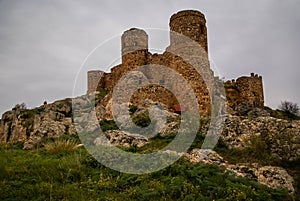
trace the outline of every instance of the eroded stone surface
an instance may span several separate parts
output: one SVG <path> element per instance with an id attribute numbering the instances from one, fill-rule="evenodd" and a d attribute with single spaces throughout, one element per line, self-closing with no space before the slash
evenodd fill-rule
<path id="1" fill-rule="evenodd" d="M 141 135 L 137 134 L 132 134 L 124 131 L 116 130 L 112 130 L 104 132 L 104 135 L 98 137 L 94 140 L 94 144 L 96 145 L 117 146 L 130 147 L 132 146 L 141 147 L 148 143 L 149 142 L 147 138 Z"/>
<path id="2" fill-rule="evenodd" d="M 226 161 L 216 152 L 212 150 L 206 149 L 194 149 L 189 153 L 185 154 L 185 156 L 191 163 L 195 163 L 214 164 L 226 168 L 226 171 L 232 171 L 236 176 L 246 177 L 259 183 L 275 189 L 282 188 L 286 188 L 290 193 L 294 193 L 294 189 L 293 185 L 294 181 L 292 177 L 288 174 L 286 170 L 280 167 L 270 166 L 261 166 L 255 163 L 251 164 L 230 164 Z"/>

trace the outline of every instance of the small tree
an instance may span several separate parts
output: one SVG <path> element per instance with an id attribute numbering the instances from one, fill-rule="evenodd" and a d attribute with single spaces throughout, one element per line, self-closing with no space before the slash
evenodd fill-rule
<path id="1" fill-rule="evenodd" d="M 282 101 L 280 105 L 279 104 L 279 109 L 285 112 L 285 113 L 293 115 L 298 116 L 299 114 L 300 109 L 297 103 L 295 103 L 288 101 Z"/>
<path id="2" fill-rule="evenodd" d="M 22 104 L 16 104 L 13 109 L 18 110 L 22 110 L 27 109 L 26 104 L 24 103 L 20 103 Z"/>

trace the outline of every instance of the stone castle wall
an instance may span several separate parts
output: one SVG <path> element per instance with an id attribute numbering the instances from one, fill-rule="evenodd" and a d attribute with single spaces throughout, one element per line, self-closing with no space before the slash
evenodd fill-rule
<path id="1" fill-rule="evenodd" d="M 104 75 L 104 72 L 99 70 L 91 70 L 93 71 L 88 71 L 87 77 L 88 81 L 88 88 L 87 92 L 88 94 L 93 92 L 96 91 L 100 81 L 102 80 L 102 76 Z"/>
<path id="2" fill-rule="evenodd" d="M 264 107 L 264 99 L 263 88 L 262 77 L 257 75 L 258 74 L 251 73 L 250 77 L 244 76 L 241 77 L 236 80 L 228 81 L 224 84 L 225 88 L 229 106 L 233 108 L 234 109 L 238 107 L 243 107 L 246 109 L 255 108 L 253 107 L 262 108 Z"/>
<path id="3" fill-rule="evenodd" d="M 148 70 L 144 69 L 143 73 L 148 81 L 162 84 L 171 87 L 168 89 L 181 91 L 180 97 L 177 98 L 187 99 L 187 91 L 186 87 L 176 83 L 176 76 L 169 75 L 162 77 L 162 73 L 151 70 L 151 65 L 158 65 L 167 67 L 174 70 L 186 80 L 195 93 L 198 102 L 201 115 L 209 115 L 211 111 L 211 96 L 215 79 L 213 71 L 211 70 L 207 52 L 208 51 L 207 38 L 207 32 L 205 16 L 201 13 L 197 11 L 182 11 L 173 15 L 170 20 L 170 45 L 163 54 L 153 54 L 148 51 L 148 36 L 146 32 L 137 28 L 133 28 L 124 32 L 121 39 L 122 53 L 122 63 L 112 68 L 110 73 L 104 73 L 89 72 L 89 87 L 88 92 L 95 91 L 95 86 L 97 85 L 96 89 L 104 88 L 111 92 L 121 78 L 133 70 L 143 66 Z M 225 89 L 229 107 L 235 108 L 239 105 L 246 105 L 250 107 L 263 107 L 264 103 L 262 82 L 262 78 L 254 74 L 249 77 L 243 77 L 239 78 L 235 81 L 229 81 L 225 83 Z M 140 88 L 131 98 L 131 104 L 138 104 L 147 99 L 151 99 L 154 101 L 159 101 L 166 105 L 171 109 L 179 103 L 172 93 L 163 87 L 155 85 L 151 85 Z M 102 79 L 97 81 L 97 79 L 101 73 Z"/>

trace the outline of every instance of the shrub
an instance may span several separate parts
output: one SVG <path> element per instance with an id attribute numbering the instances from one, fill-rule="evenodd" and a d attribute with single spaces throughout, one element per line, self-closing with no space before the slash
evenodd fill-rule
<path id="1" fill-rule="evenodd" d="M 59 139 L 52 142 L 46 143 L 44 146 L 46 151 L 53 154 L 66 153 L 74 151 L 79 148 L 79 147 L 76 141 L 71 139 L 66 140 L 60 139 Z"/>
<path id="2" fill-rule="evenodd" d="M 129 105 L 129 111 L 131 115 L 135 113 L 138 109 L 138 107 L 134 105 Z"/>
<path id="3" fill-rule="evenodd" d="M 0 150 L 12 149 L 11 148 L 13 147 L 11 143 L 7 142 L 0 142 Z"/>
<path id="4" fill-rule="evenodd" d="M 300 116 L 295 115 L 289 112 L 284 111 L 279 109 L 274 110 L 268 107 L 263 108 L 270 114 L 270 116 L 275 118 L 289 120 L 299 120 L 300 118 Z"/>
<path id="5" fill-rule="evenodd" d="M 13 109 L 14 110 L 25 110 L 27 108 L 25 103 L 20 103 L 22 104 L 16 104 Z"/>
<path id="6" fill-rule="evenodd" d="M 294 116 L 298 116 L 299 114 L 300 109 L 298 105 L 298 104 L 288 101 L 282 101 L 280 105 L 279 104 L 279 109 L 283 111 L 288 115 Z"/>
<path id="7" fill-rule="evenodd" d="M 151 121 L 151 120 L 149 116 L 148 112 L 146 113 L 141 113 L 134 117 L 133 116 L 133 121 L 137 126 L 142 127 L 146 127 L 150 125 Z"/>
<path id="8" fill-rule="evenodd" d="M 104 132 L 108 130 L 118 130 L 118 126 L 116 124 L 113 120 L 109 120 L 103 119 L 105 120 L 101 120 L 100 123 L 100 127 L 103 132 Z"/>
<path id="9" fill-rule="evenodd" d="M 96 104 L 100 103 L 103 98 L 108 94 L 108 91 L 102 88 L 100 88 L 98 92 L 98 93 L 95 94 L 95 102 Z"/>

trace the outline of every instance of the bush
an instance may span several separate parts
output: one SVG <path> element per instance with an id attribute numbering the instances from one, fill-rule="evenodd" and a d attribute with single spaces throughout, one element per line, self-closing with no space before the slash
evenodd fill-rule
<path id="1" fill-rule="evenodd" d="M 288 112 L 286 112 L 282 110 L 278 109 L 274 110 L 268 107 L 263 108 L 270 114 L 270 116 L 275 118 L 289 120 L 295 120 L 300 119 L 300 117 Z"/>
<path id="2" fill-rule="evenodd" d="M 104 132 L 108 130 L 118 130 L 118 127 L 115 122 L 116 121 L 110 120 L 103 119 L 105 120 L 101 120 L 100 123 L 100 127 L 103 132 Z"/>
<path id="3" fill-rule="evenodd" d="M 60 139 L 58 139 L 53 142 L 49 142 L 44 145 L 46 151 L 52 154 L 66 153 L 74 151 L 78 149 L 79 147 L 76 141 L 71 139 L 66 140 Z"/>
<path id="4" fill-rule="evenodd" d="M 25 103 L 20 103 L 22 104 L 16 104 L 13 109 L 14 110 L 25 110 L 27 108 Z"/>
<path id="5" fill-rule="evenodd" d="M 102 88 L 100 88 L 98 92 L 98 93 L 95 94 L 95 103 L 98 104 L 99 104 L 104 97 L 108 94 L 108 91 Z"/>
<path id="6" fill-rule="evenodd" d="M 280 105 L 279 104 L 279 109 L 287 113 L 290 113 L 297 116 L 298 114 L 299 116 L 299 111 L 300 109 L 298 105 L 298 104 L 288 101 L 282 101 Z"/>
<path id="7" fill-rule="evenodd" d="M 142 127 L 146 127 L 150 125 L 151 121 L 151 120 L 148 113 L 141 113 L 137 115 L 138 116 L 133 117 L 133 121 L 137 126 Z"/>
<path id="8" fill-rule="evenodd" d="M 129 111 L 131 115 L 135 113 L 138 109 L 138 107 L 134 105 L 129 105 Z"/>

